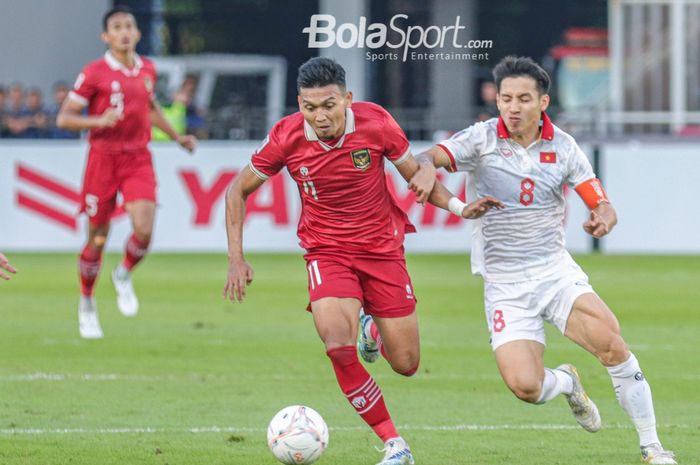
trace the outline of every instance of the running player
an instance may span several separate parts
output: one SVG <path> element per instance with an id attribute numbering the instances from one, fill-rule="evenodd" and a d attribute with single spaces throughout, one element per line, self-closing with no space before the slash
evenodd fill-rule
<path id="1" fill-rule="evenodd" d="M 128 7 L 117 6 L 104 15 L 101 38 L 110 48 L 103 57 L 86 65 L 78 77 L 73 89 L 59 111 L 56 124 L 62 128 L 72 130 L 89 129 L 90 148 L 82 189 L 82 210 L 89 216 L 88 240 L 79 258 L 81 293 L 79 307 L 79 332 L 83 338 L 102 338 L 103 333 L 99 322 L 93 288 L 101 267 L 102 254 L 109 230 L 111 217 L 115 209 L 117 193 L 121 192 L 134 232 L 127 241 L 124 259 L 112 273 L 119 309 L 126 316 L 136 316 L 138 309 L 138 302 L 131 280 L 131 271 L 144 257 L 150 244 L 155 214 L 156 184 L 150 153 L 147 146 L 150 140 L 151 125 L 159 127 L 189 153 L 195 149 L 195 137 L 178 135 L 164 117 L 154 97 L 156 71 L 152 62 L 136 54 L 135 49 L 140 37 L 134 16 Z M 87 107 L 87 115 L 81 114 Z"/>
<path id="2" fill-rule="evenodd" d="M 582 228 L 596 238 L 605 237 L 617 223 L 616 213 L 585 155 L 571 136 L 554 126 L 545 112 L 549 103 L 550 78 L 542 68 L 529 58 L 506 57 L 492 70 L 498 91 L 497 100 L 500 117 L 470 126 L 417 157 L 419 162 L 468 173 L 469 195 L 490 195 L 504 202 L 506 208 L 491 212 L 475 223 L 472 250 L 472 273 L 483 276 L 486 319 L 497 364 L 505 383 L 520 400 L 541 405 L 561 394 L 565 396 L 578 423 L 589 432 L 599 431 L 601 422 L 597 407 L 587 396 L 575 368 L 568 363 L 553 369 L 544 367 L 543 356 L 545 345 L 544 321 L 553 324 L 567 337 L 597 357 L 609 372 L 617 398 L 638 432 L 643 462 L 654 464 L 676 464 L 673 453 L 663 449 L 657 434 L 651 391 L 638 362 L 623 340 L 616 317 L 589 284 L 587 276 L 566 251 L 564 237 L 565 185 L 573 187 L 591 211 Z M 421 170 L 412 183 L 422 185 L 430 170 Z"/>
<path id="3" fill-rule="evenodd" d="M 268 179 L 285 167 L 298 186 L 303 206 L 297 234 L 305 251 L 308 275 L 309 308 L 341 389 L 352 406 L 385 444 L 385 455 L 379 465 L 405 465 L 414 463 L 410 448 L 398 433 L 385 405 L 380 388 L 359 361 L 355 344 L 361 307 L 374 318 L 382 352 L 396 373 L 411 377 L 419 366 L 419 339 L 413 287 L 406 268 L 403 249 L 404 234 L 416 231 L 388 191 L 384 168 L 385 159 L 389 160 L 407 181 L 419 169 L 403 132 L 386 110 L 372 103 L 353 103 L 351 93 L 346 90 L 344 68 L 328 58 L 313 58 L 300 67 L 297 81 L 299 112 L 284 118 L 275 125 L 253 156 L 251 162 L 235 179 L 226 195 L 227 229 L 229 244 L 229 270 L 223 294 L 233 301 L 245 299 L 246 287 L 253 279 L 253 269 L 243 258 L 242 235 L 246 198 Z M 455 212 L 464 217 L 478 217 L 495 205 L 489 198 L 479 200 Z M 426 189 L 416 189 L 419 201 L 425 201 L 433 185 Z"/>

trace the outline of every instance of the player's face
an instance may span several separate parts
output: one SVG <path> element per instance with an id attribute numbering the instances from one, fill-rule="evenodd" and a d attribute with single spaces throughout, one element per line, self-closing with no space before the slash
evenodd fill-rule
<path id="1" fill-rule="evenodd" d="M 335 84 L 322 87 L 306 88 L 299 89 L 298 102 L 300 110 L 308 124 L 313 128 L 320 140 L 331 140 L 340 137 L 343 133 L 345 129 L 345 111 L 352 101 L 352 94 Z"/>
<path id="2" fill-rule="evenodd" d="M 107 22 L 107 30 L 102 33 L 102 40 L 109 46 L 112 51 L 123 53 L 134 51 L 140 39 L 141 35 L 133 15 L 126 13 L 116 13 L 109 18 Z"/>
<path id="3" fill-rule="evenodd" d="M 541 113 L 546 110 L 549 103 L 549 96 L 545 94 L 541 95 L 537 88 L 536 82 L 533 78 L 526 76 L 508 77 L 501 81 L 500 91 L 497 95 L 497 105 L 501 116 L 510 134 L 515 137 L 527 135 L 538 130 Z"/>

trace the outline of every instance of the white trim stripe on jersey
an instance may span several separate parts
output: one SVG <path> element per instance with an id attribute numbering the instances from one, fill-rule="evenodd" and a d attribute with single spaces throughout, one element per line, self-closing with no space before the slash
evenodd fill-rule
<path id="1" fill-rule="evenodd" d="M 398 159 L 392 162 L 395 166 L 398 166 L 402 164 L 408 160 L 411 155 L 410 146 Z"/>
<path id="2" fill-rule="evenodd" d="M 87 106 L 90 102 L 85 98 L 81 96 L 74 91 L 71 90 L 68 94 L 68 98 L 82 105 L 83 106 Z"/>
<path id="3" fill-rule="evenodd" d="M 455 158 L 451 151 L 443 144 L 439 143 L 436 145 L 441 148 L 448 156 L 450 159 L 450 164 L 449 171 L 452 172 L 456 172 L 457 168 Z"/>
<path id="4" fill-rule="evenodd" d="M 255 167 L 251 161 L 248 166 L 253 173 L 262 180 L 265 181 L 270 178 L 269 177 L 269 176 L 263 173 Z"/>

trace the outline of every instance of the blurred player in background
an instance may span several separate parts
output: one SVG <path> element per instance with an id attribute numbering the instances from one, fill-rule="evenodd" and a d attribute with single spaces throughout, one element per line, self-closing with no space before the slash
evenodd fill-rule
<path id="1" fill-rule="evenodd" d="M 368 314 L 361 319 L 373 347 L 368 347 L 370 362 L 380 351 L 397 373 L 411 377 L 419 366 L 419 336 L 413 289 L 405 264 L 403 246 L 404 234 L 416 231 L 387 189 L 384 168 L 385 157 L 392 163 L 407 181 L 420 169 L 411 153 L 404 133 L 385 109 L 372 103 L 352 103 L 352 95 L 346 88 L 344 68 L 328 58 L 313 58 L 300 67 L 297 81 L 299 112 L 284 118 L 276 124 L 228 190 L 226 198 L 229 268 L 224 294 L 234 302 L 243 300 L 247 285 L 253 280 L 253 270 L 243 257 L 242 236 L 246 198 L 268 179 L 285 167 L 298 186 L 302 204 L 298 233 L 300 244 L 306 251 L 310 307 L 316 328 L 331 362 L 341 389 L 352 406 L 385 444 L 385 456 L 379 465 L 402 465 L 414 463 L 409 446 L 399 435 L 385 405 L 380 388 L 359 361 L 356 345 L 361 307 Z M 493 205 L 491 199 L 482 199 L 455 212 L 464 217 L 478 217 Z M 418 200 L 424 202 L 432 188 L 431 184 L 427 190 L 416 190 Z M 434 176 L 434 166 L 428 165 Z"/>
<path id="2" fill-rule="evenodd" d="M 597 407 L 587 396 L 575 368 L 567 363 L 554 369 L 543 367 L 545 342 L 544 321 L 553 324 L 567 337 L 597 357 L 610 373 L 618 401 L 630 417 L 638 433 L 643 461 L 652 464 L 676 464 L 672 452 L 664 450 L 657 435 L 651 391 L 637 360 L 622 339 L 617 318 L 589 285 L 587 276 L 566 251 L 564 236 L 565 199 L 563 193 L 564 184 L 574 188 L 590 210 L 590 218 L 583 225 L 586 232 L 597 238 L 606 236 L 617 223 L 617 216 L 587 158 L 572 137 L 553 125 L 545 112 L 549 103 L 550 78 L 542 68 L 529 58 L 506 57 L 493 70 L 498 92 L 497 99 L 500 116 L 469 127 L 417 157 L 421 165 L 426 161 L 453 171 L 468 171 L 469 195 L 492 196 L 503 201 L 505 208 L 488 214 L 475 224 L 472 251 L 472 272 L 483 277 L 486 316 L 496 360 L 503 379 L 512 392 L 523 401 L 541 405 L 561 394 L 565 396 L 578 423 L 589 432 L 599 431 L 601 422 Z M 430 170 L 421 170 L 413 183 L 420 185 Z"/>
<path id="3" fill-rule="evenodd" d="M 10 264 L 8 260 L 4 254 L 0 253 L 0 279 L 9 280 L 10 276 L 4 273 L 2 270 L 6 270 L 8 272 L 13 274 L 16 273 L 16 269 Z"/>
<path id="4" fill-rule="evenodd" d="M 196 142 L 195 137 L 178 135 L 164 117 L 154 98 L 156 71 L 152 62 L 138 55 L 135 51 L 140 35 L 134 16 L 129 8 L 117 6 L 104 15 L 102 38 L 109 48 L 104 57 L 88 64 L 79 75 L 73 89 L 59 111 L 56 125 L 67 130 L 89 129 L 90 149 L 84 178 L 82 196 L 82 209 L 89 217 L 88 239 L 79 259 L 81 291 L 79 306 L 79 331 L 83 338 L 101 338 L 103 334 L 98 318 L 93 289 L 101 266 L 102 254 L 109 230 L 111 217 L 116 207 L 117 192 L 121 193 L 134 232 L 127 241 L 124 259 L 112 273 L 119 309 L 125 316 L 135 316 L 138 310 L 138 302 L 131 282 L 131 271 L 144 257 L 151 241 L 156 205 L 156 182 L 148 145 L 153 125 L 162 130 L 187 151 L 193 152 Z M 87 115 L 80 114 L 87 107 Z"/>

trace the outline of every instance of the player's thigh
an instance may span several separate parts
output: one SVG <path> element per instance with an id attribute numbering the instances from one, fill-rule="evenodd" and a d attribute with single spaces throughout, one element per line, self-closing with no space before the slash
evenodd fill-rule
<path id="1" fill-rule="evenodd" d="M 398 256 L 390 258 L 356 258 L 352 260 L 353 268 L 356 272 L 363 292 L 365 313 L 377 318 L 391 319 L 407 317 L 415 313 L 417 300 L 414 294 L 410 277 L 403 256 Z M 412 318 L 405 321 L 418 321 Z"/>
<path id="2" fill-rule="evenodd" d="M 85 212 L 89 219 L 89 223 L 97 227 L 109 223 L 116 206 L 116 199 L 119 183 L 115 175 L 115 163 L 113 155 L 90 150 L 83 180 L 81 199 L 81 212 Z"/>
<path id="3" fill-rule="evenodd" d="M 541 388 L 544 375 L 543 355 L 545 346 L 540 342 L 532 340 L 513 340 L 499 346 L 494 352 L 497 364 L 502 377 L 507 386 L 520 397 L 527 397 Z"/>
<path id="4" fill-rule="evenodd" d="M 484 282 L 484 307 L 487 325 L 490 335 L 490 343 L 494 352 L 502 345 L 515 341 L 534 341 L 544 346 L 545 342 L 544 320 L 542 316 L 542 308 L 535 292 L 535 284 L 531 282 L 515 283 L 502 283 Z"/>
<path id="5" fill-rule="evenodd" d="M 359 313 L 361 306 L 361 302 L 355 298 L 325 297 L 314 301 L 310 304 L 315 326 L 320 338 L 325 344 L 326 350 L 330 350 L 339 347 L 354 346 L 357 338 L 359 319 Z"/>
<path id="6" fill-rule="evenodd" d="M 614 314 L 600 297 L 594 293 L 585 293 L 577 297 L 572 306 L 564 334 L 570 339 L 597 357 L 604 365 L 611 366 L 624 362 L 630 356 L 627 347 L 621 336 L 619 323 Z"/>
<path id="7" fill-rule="evenodd" d="M 134 200 L 124 204 L 124 206 L 130 218 L 134 230 L 138 235 L 145 236 L 150 236 L 153 230 L 155 218 L 156 205 L 153 201 L 147 200 Z"/>
<path id="8" fill-rule="evenodd" d="M 420 354 L 419 333 L 417 313 L 414 312 L 406 316 L 389 318 L 377 317 L 373 317 L 380 333 L 386 354 L 392 366 L 396 365 L 399 371 L 407 371 L 416 368 L 419 362 Z"/>
<path id="9" fill-rule="evenodd" d="M 320 253 L 309 253 L 304 256 L 306 263 L 308 283 L 309 301 L 312 303 L 320 299 L 329 297 L 342 298 L 353 298 L 363 303 L 363 295 L 359 279 L 354 271 L 348 258 L 336 255 Z"/>
<path id="10" fill-rule="evenodd" d="M 117 170 L 117 177 L 125 205 L 128 205 L 137 201 L 149 201 L 155 205 L 156 201 L 156 191 L 157 185 L 150 152 L 147 150 L 130 153 L 123 153 L 118 155 Z"/>

